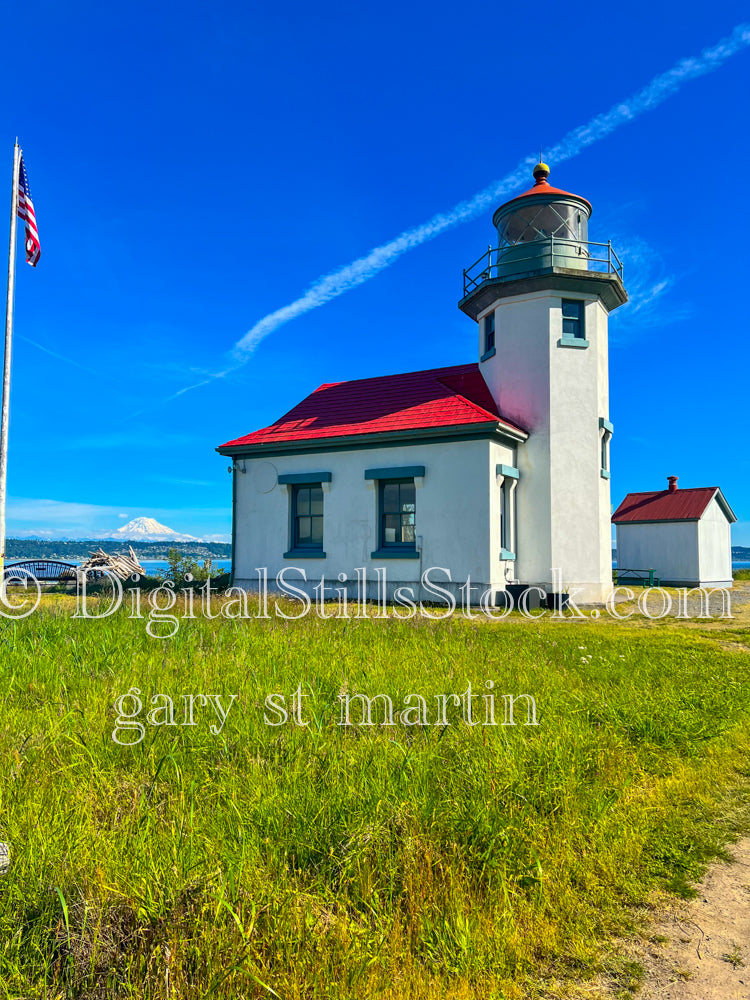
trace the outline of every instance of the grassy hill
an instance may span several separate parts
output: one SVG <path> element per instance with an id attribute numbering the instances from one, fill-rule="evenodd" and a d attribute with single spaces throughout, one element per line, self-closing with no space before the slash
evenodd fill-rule
<path id="1" fill-rule="evenodd" d="M 100 621 L 73 619 L 74 598 L 46 596 L 42 611 L 6 627 L 0 757 L 0 839 L 11 844 L 11 868 L 0 880 L 0 993 L 1 997 L 280 998 L 287 1000 L 456 1000 L 577 996 L 573 982 L 604 975 L 618 997 L 638 982 L 639 970 L 610 944 L 657 889 L 688 893 L 688 884 L 747 818 L 750 723 L 750 617 L 743 611 L 734 620 L 558 622 L 511 617 L 505 622 L 301 618 L 253 618 L 230 622 L 225 617 L 183 619 L 174 638 L 156 641 L 128 608 Z M 340 726 L 340 696 L 389 694 L 398 710 L 412 691 L 426 699 L 429 725 L 383 725 L 382 705 L 376 705 L 373 725 Z M 528 727 L 523 703 L 516 706 L 518 726 L 487 725 L 482 699 L 492 681 L 502 723 L 504 693 L 534 695 L 540 724 Z M 130 747 L 112 741 L 118 715 L 139 712 L 131 699 L 112 707 L 131 687 L 139 690 L 144 739 Z M 448 702 L 449 725 L 435 725 L 437 697 L 466 690 L 470 681 L 478 697 L 474 727 Z M 270 725 L 264 717 L 267 694 L 283 694 L 288 709 L 295 689 L 304 692 L 299 724 Z M 183 696 L 199 692 L 236 700 L 218 735 L 214 710 L 198 703 L 190 726 Z M 145 717 L 164 692 L 176 703 L 174 725 L 156 726 Z M 136 740 L 137 730 L 120 730 L 121 740 Z"/>

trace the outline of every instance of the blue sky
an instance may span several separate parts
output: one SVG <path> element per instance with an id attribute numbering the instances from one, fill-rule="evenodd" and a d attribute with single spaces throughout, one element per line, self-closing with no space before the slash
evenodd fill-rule
<path id="1" fill-rule="evenodd" d="M 246 363 L 233 371 L 232 346 L 263 317 L 299 297 L 316 279 L 479 191 L 667 69 L 731 33 L 748 16 L 744 4 L 630 3 L 627 8 L 386 2 L 259 5 L 221 2 L 155 6 L 137 1 L 126 5 L 36 2 L 4 12 L 6 37 L 33 39 L 6 52 L 0 68 L 6 98 L 0 118 L 8 186 L 15 134 L 23 148 L 43 247 L 37 271 L 19 262 L 10 429 L 8 534 L 46 530 L 65 536 L 115 529 L 131 516 L 148 515 L 191 535 L 229 534 L 232 484 L 216 445 L 270 422 L 321 383 L 475 360 L 476 326 L 457 309 L 462 272 L 492 241 L 491 210 L 404 255 L 370 281 L 281 327 L 264 339 Z M 750 48 L 651 110 L 552 170 L 551 183 L 586 196 L 594 205 L 589 238 L 612 241 L 623 254 L 630 301 L 610 322 L 613 502 L 630 490 L 658 489 L 675 473 L 683 486 L 720 485 L 739 517 L 734 542 L 750 545 L 750 460 L 744 440 L 749 355 L 746 286 L 750 202 L 743 191 L 750 143 L 747 120 Z"/>

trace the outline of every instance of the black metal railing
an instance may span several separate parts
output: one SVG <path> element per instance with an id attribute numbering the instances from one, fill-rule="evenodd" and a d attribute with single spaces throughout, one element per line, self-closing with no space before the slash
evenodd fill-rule
<path id="1" fill-rule="evenodd" d="M 563 267 L 614 274 L 623 280 L 623 264 L 609 242 L 603 243 L 548 238 L 498 247 L 491 247 L 463 273 L 464 297 L 485 282 L 494 278 L 514 277 L 541 272 L 553 267 Z"/>

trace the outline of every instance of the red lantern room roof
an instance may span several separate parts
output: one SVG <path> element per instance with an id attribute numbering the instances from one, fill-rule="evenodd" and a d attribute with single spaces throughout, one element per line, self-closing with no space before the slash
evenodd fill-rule
<path id="1" fill-rule="evenodd" d="M 576 194 L 551 186 L 547 179 L 551 170 L 548 165 L 540 162 L 534 169 L 533 174 L 535 181 L 534 185 L 526 191 L 500 206 L 503 210 L 521 199 L 531 196 L 543 195 L 548 196 L 573 198 L 584 203 L 588 208 L 590 215 L 592 211 L 592 207 L 588 200 Z"/>

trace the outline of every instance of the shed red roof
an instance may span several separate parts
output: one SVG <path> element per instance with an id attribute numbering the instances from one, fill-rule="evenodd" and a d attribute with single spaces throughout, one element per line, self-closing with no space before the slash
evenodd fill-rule
<path id="1" fill-rule="evenodd" d="M 717 486 L 704 488 L 691 488 L 627 494 L 611 518 L 613 523 L 696 520 L 701 517 L 716 494 L 730 521 L 737 520 Z"/>
<path id="2" fill-rule="evenodd" d="M 219 450 L 278 442 L 302 441 L 410 430 L 493 423 L 525 436 L 525 432 L 500 416 L 492 396 L 476 363 L 450 367 L 322 385 L 286 414 L 269 426 L 223 444 Z"/>

